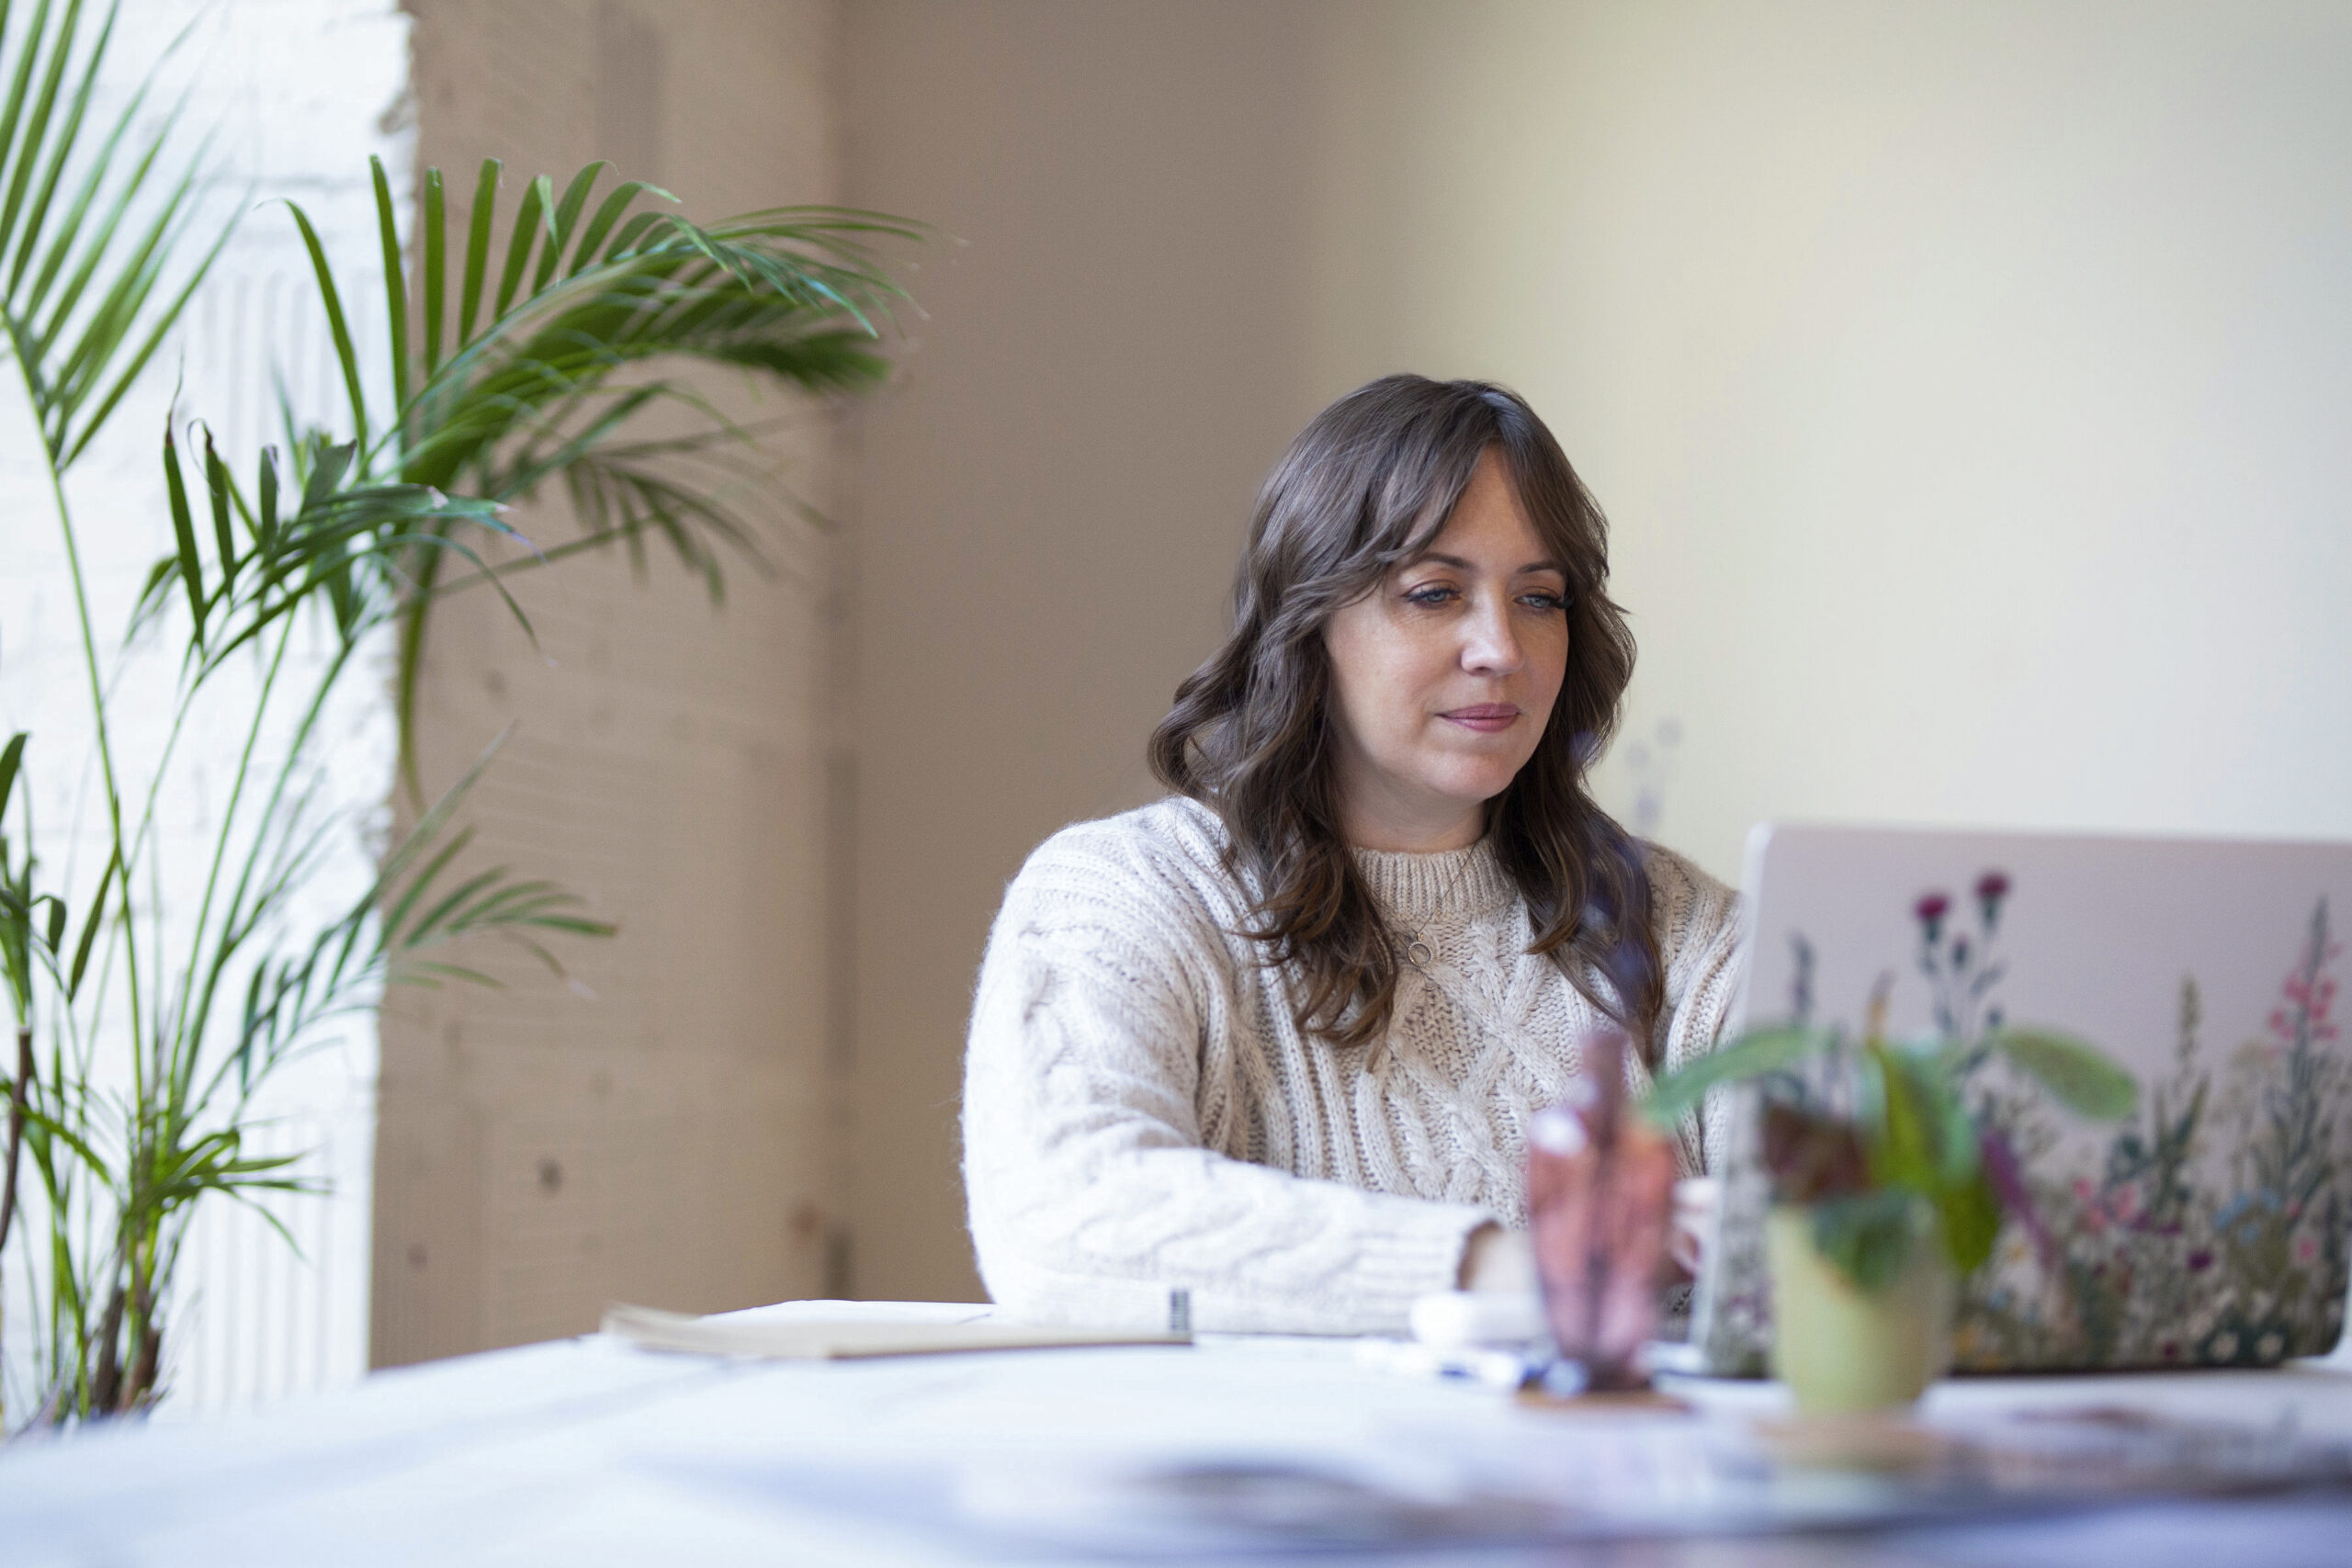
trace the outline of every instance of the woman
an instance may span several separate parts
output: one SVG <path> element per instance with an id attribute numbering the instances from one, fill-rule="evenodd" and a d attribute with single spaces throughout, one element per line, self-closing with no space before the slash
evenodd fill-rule
<path id="1" fill-rule="evenodd" d="M 990 1295 L 1023 1316 L 1113 1324 L 1162 1323 L 1179 1289 L 1201 1329 L 1322 1333 L 1393 1332 L 1420 1293 L 1525 1276 L 1524 1127 L 1569 1089 L 1586 1033 L 1620 1025 L 1636 1041 L 1636 1077 L 1711 1047 L 1729 997 L 1736 947 L 1732 895 L 1680 857 L 1632 839 L 1593 804 L 1582 772 L 1613 726 L 1634 657 L 1623 613 L 1606 595 L 1605 522 L 1549 433 L 1519 397 L 1488 384 L 1393 376 L 1340 399 L 1303 431 L 1264 484 L 1238 574 L 1232 636 L 1179 690 L 1150 750 L 1170 798 L 1118 818 L 1066 828 L 1035 852 L 1009 888 L 981 968 L 969 1038 L 963 1129 L 971 1234 Z M 1695 1127 L 1682 1138 L 1687 1169 L 1704 1156 Z"/>

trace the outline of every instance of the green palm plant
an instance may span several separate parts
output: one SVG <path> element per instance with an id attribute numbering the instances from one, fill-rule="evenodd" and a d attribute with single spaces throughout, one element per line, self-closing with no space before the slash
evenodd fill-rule
<path id="1" fill-rule="evenodd" d="M 138 1409 L 157 1393 L 171 1281 L 196 1204 L 314 1189 L 294 1160 L 248 1152 L 257 1095 L 275 1073 L 394 984 L 494 983 L 449 950 L 470 938 L 506 937 L 559 968 L 549 939 L 609 933 L 559 886 L 499 867 L 459 873 L 472 836 L 455 818 L 498 742 L 428 806 L 408 735 L 430 609 L 446 595 L 486 585 L 530 628 L 502 579 L 593 547 L 661 540 L 718 592 L 725 548 L 759 559 L 736 491 L 757 479 L 756 437 L 653 361 L 684 356 L 825 394 L 871 386 L 888 368 L 876 342 L 899 291 L 868 246 L 920 233 L 901 221 L 828 209 L 776 209 L 702 226 L 639 206 L 669 197 L 630 182 L 589 207 L 604 166 L 586 168 L 557 197 L 545 177 L 528 182 L 502 247 L 495 243 L 499 164 L 483 165 L 461 249 L 451 246 L 439 172 L 426 173 L 416 230 L 404 245 L 386 171 L 374 165 L 390 374 L 370 392 L 334 271 L 310 215 L 293 207 L 343 375 L 351 427 L 342 437 L 296 427 L 239 471 L 208 433 L 167 420 L 161 456 L 174 546 L 147 573 L 119 654 L 100 644 L 66 478 L 168 336 L 230 232 L 201 201 L 202 153 L 173 174 L 160 167 L 172 127 L 136 139 L 143 90 L 93 145 L 85 124 L 116 18 L 111 5 L 88 27 L 82 0 L 38 0 L 18 34 L 13 0 L 0 6 L 0 328 L 24 402 L 39 429 L 75 605 L 107 859 L 56 886 L 34 818 L 25 735 L 0 750 L 0 968 L 18 1024 L 0 1202 L 0 1249 L 37 1189 L 40 1236 L 17 1231 L 36 1303 L 35 1421 Z M 322 803 L 321 724 L 335 694 L 386 637 L 396 647 L 402 767 L 421 810 L 360 897 L 322 917 L 301 899 L 347 822 Z M 157 815 L 180 781 L 183 739 L 225 710 L 235 716 L 236 761 L 200 864 L 175 867 Z M 501 514 L 548 485 L 570 491 L 582 535 L 552 549 L 531 547 Z M 110 719 L 138 680 L 167 688 L 168 730 L 146 754 L 127 753 Z M 684 435 L 643 434 L 656 408 L 686 408 L 699 420 Z M 403 256 L 418 265 L 413 317 Z"/>
<path id="2" fill-rule="evenodd" d="M 431 521 L 399 562 L 413 585 L 401 601 L 396 699 L 408 782 L 417 784 L 410 732 L 427 617 L 439 597 L 617 541 L 640 559 L 648 538 L 662 539 L 718 598 L 724 592 L 723 548 L 759 561 L 754 534 L 729 500 L 729 456 L 757 435 L 719 413 L 690 378 L 633 373 L 650 361 L 695 362 L 740 369 L 820 396 L 868 389 L 888 373 L 878 331 L 904 296 L 873 253 L 876 243 L 921 241 L 922 227 L 881 215 L 820 207 L 774 208 L 703 226 L 639 204 L 675 199 L 639 181 L 620 182 L 591 208 L 605 163 L 590 163 L 558 193 L 544 175 L 525 185 L 502 248 L 495 243 L 502 164 L 491 158 L 478 171 L 461 254 L 454 251 L 441 170 L 426 170 L 413 245 L 403 246 L 383 165 L 372 164 L 384 269 L 391 403 L 379 419 L 370 406 L 336 280 L 308 217 L 295 209 L 324 301 L 350 405 L 357 475 L 467 494 L 503 506 L 560 483 L 582 525 L 581 536 L 492 568 L 448 545 L 484 523 L 486 513 L 449 514 Z M 697 425 L 684 434 L 639 435 L 650 412 L 683 408 Z M 417 256 L 414 323 L 400 262 L 404 250 Z M 474 569 L 455 581 L 444 576 L 453 559 Z"/>

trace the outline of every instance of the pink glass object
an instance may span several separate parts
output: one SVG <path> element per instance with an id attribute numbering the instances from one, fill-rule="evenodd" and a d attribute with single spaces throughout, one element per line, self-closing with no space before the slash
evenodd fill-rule
<path id="1" fill-rule="evenodd" d="M 1584 1043 L 1584 1072 L 1566 1102 L 1538 1114 L 1530 1129 L 1528 1179 L 1532 1242 L 1547 1318 L 1561 1355 L 1584 1366 L 1587 1388 L 1600 1391 L 1640 1387 L 1648 1381 L 1638 1356 L 1654 1331 L 1671 1223 L 1675 1158 L 1668 1138 L 1626 1107 L 1623 1035 L 1612 1032 L 1592 1035 Z"/>

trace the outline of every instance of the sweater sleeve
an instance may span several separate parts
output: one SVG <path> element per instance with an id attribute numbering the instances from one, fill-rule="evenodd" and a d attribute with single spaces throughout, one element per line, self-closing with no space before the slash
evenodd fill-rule
<path id="1" fill-rule="evenodd" d="M 1730 888 L 1683 857 L 1653 845 L 1647 854 L 1661 958 L 1665 966 L 1666 1008 L 1659 1022 L 1658 1059 L 1671 1071 L 1713 1050 L 1718 1043 L 1738 985 L 1744 956 L 1740 903 Z M 1711 1095 L 1703 1118 L 1691 1118 L 1679 1132 L 1684 1169 L 1691 1174 L 1714 1170 L 1722 1157 L 1729 1096 Z"/>
<path id="2" fill-rule="evenodd" d="M 1076 829 L 1048 840 L 1009 889 L 980 972 L 967 1048 L 963 1126 L 970 1227 L 981 1273 L 993 1299 L 1029 1319 L 1156 1327 L 1167 1324 L 1171 1289 L 1189 1291 L 1192 1324 L 1208 1331 L 1340 1333 L 1398 1331 L 1416 1295 L 1453 1287 L 1466 1235 L 1492 1216 L 1481 1209 L 1368 1191 L 1225 1156 L 1203 1146 L 1197 1104 L 1206 1029 L 1231 1026 L 1214 970 L 1229 953 L 1197 889 Z"/>

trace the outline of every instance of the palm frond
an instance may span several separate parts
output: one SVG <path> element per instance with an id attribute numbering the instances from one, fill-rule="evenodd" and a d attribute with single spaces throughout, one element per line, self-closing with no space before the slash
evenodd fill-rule
<path id="1" fill-rule="evenodd" d="M 608 936 L 616 928 L 581 913 L 582 899 L 543 880 L 517 879 L 503 866 L 476 871 L 446 886 L 443 878 L 474 840 L 471 829 L 450 829 L 455 813 L 506 739 L 503 733 L 389 853 L 374 883 L 340 919 L 321 931 L 302 953 L 257 965 L 250 976 L 234 1047 L 224 1068 L 232 1066 L 242 1081 L 256 1080 L 305 1045 L 328 1019 L 369 1002 L 382 985 L 433 984 L 447 976 L 495 986 L 489 975 L 433 958 L 433 951 L 457 942 L 492 935 L 517 943 L 560 976 L 563 967 L 541 939 L 547 936 Z"/>
<path id="2" fill-rule="evenodd" d="M 356 466 L 369 476 L 505 503 L 560 479 L 594 542 L 624 541 L 641 560 L 641 540 L 656 536 L 718 596 L 729 552 L 758 560 L 743 519 L 696 479 L 612 455 L 655 404 L 708 407 L 685 382 L 617 375 L 667 358 L 727 367 L 820 396 L 865 389 L 888 371 L 881 336 L 907 299 L 879 249 L 927 241 L 925 227 L 885 215 L 820 207 L 770 209 L 703 226 L 642 204 L 675 199 L 643 182 L 621 182 L 597 201 L 605 164 L 587 164 L 558 192 L 546 175 L 528 180 L 502 237 L 497 209 L 503 166 L 490 159 L 479 170 L 458 270 L 455 331 L 446 344 L 453 244 L 442 172 L 425 171 L 415 229 L 402 237 L 381 163 L 373 166 L 391 367 L 390 415 L 373 418 L 339 283 L 306 214 L 294 207 L 350 401 Z M 404 779 L 421 800 L 411 736 L 424 629 L 454 536 L 476 524 L 476 514 L 452 513 L 421 522 L 406 547 L 395 692 Z M 713 414 L 712 433 L 738 441 L 745 435 Z M 418 268 L 413 281 L 402 276 L 403 256 Z M 471 581 L 498 576 L 486 564 Z"/>
<path id="3" fill-rule="evenodd" d="M 186 652 L 188 682 L 199 685 L 241 649 L 309 605 L 322 606 L 346 646 L 397 615 L 406 585 L 403 575 L 421 551 L 447 551 L 489 572 L 480 553 L 448 530 L 458 521 L 527 547 L 529 542 L 503 521 L 498 504 L 411 483 L 364 483 L 355 467 L 356 443 L 330 446 L 318 437 L 299 469 L 302 481 L 296 512 L 284 515 L 277 453 L 267 447 L 259 455 L 250 492 L 236 481 L 206 434 L 200 471 L 209 526 L 200 526 L 176 434 L 167 423 L 161 452 L 175 548 L 151 567 L 132 610 L 133 631 L 156 622 L 175 592 L 185 598 L 193 631 Z M 526 637 L 532 629 L 518 603 L 504 596 Z"/>
<path id="4" fill-rule="evenodd" d="M 179 319 L 233 226 L 234 217 L 208 218 L 198 184 L 208 148 L 200 143 L 175 177 L 161 167 L 176 130 L 176 113 L 137 146 L 130 140 L 147 93 L 137 92 L 94 149 L 84 138 L 99 70 L 114 33 L 118 6 L 107 4 L 95 28 L 85 27 L 84 0 L 40 0 L 13 49 L 0 37 L 0 67 L 8 86 L 0 115 L 0 323 L 53 467 L 62 471 L 85 452 Z M 206 231 L 211 238 L 192 252 L 186 241 Z"/>

